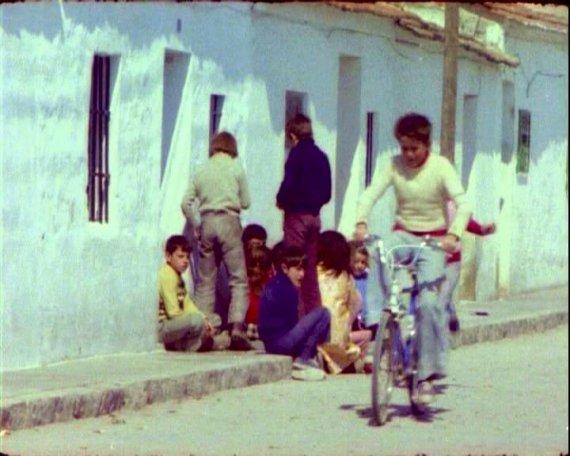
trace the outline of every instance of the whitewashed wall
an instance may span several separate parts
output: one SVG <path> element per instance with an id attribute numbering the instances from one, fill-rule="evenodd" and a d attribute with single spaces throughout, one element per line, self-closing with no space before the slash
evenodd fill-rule
<path id="1" fill-rule="evenodd" d="M 161 260 L 162 241 L 167 234 L 181 231 L 184 223 L 179 206 L 191 166 L 207 156 L 209 93 L 225 93 L 228 107 L 224 127 L 235 132 L 239 140 L 245 137 L 247 110 L 243 97 L 249 93 L 248 42 L 249 19 L 240 6 L 214 7 L 210 5 L 140 4 L 34 4 L 2 5 L 2 93 L 2 297 L 2 369 L 22 368 L 61 360 L 122 351 L 147 351 L 155 348 L 156 272 Z M 95 51 L 119 55 L 118 74 L 111 107 L 110 185 L 110 222 L 107 226 L 88 222 L 85 191 L 87 168 L 86 163 L 91 60 Z M 189 74 L 183 93 L 184 101 L 172 140 L 172 149 L 162 185 L 160 177 L 164 49 L 183 50 L 191 55 Z M 181 30 L 177 33 L 177 20 L 181 20 Z"/>
<path id="2" fill-rule="evenodd" d="M 152 350 L 155 346 L 156 278 L 164 238 L 185 228 L 179 205 L 192 171 L 207 158 L 210 94 L 226 96 L 220 127 L 235 134 L 251 188 L 252 208 L 243 214 L 243 222 L 261 222 L 268 230 L 271 243 L 281 238 L 281 214 L 275 207 L 275 194 L 283 174 L 285 91 L 306 92 L 317 143 L 328 153 L 335 177 L 345 173 L 344 194 L 337 194 L 322 212 L 323 229 L 338 228 L 348 235 L 352 232 L 357 199 L 364 187 L 366 112 L 377 112 L 378 165 L 398 151 L 391 130 L 397 117 L 411 110 L 426 113 L 434 123 L 434 153 L 439 150 L 442 58 L 434 44 L 397 32 L 412 44 L 395 43 L 396 32 L 390 20 L 344 12 L 321 5 L 280 5 L 224 3 L 98 4 L 35 3 L 2 6 L 1 51 L 2 243 L 2 369 L 12 369 L 105 353 Z M 512 188 L 499 183 L 504 173 L 500 165 L 501 73 L 495 65 L 460 60 L 458 116 L 461 120 L 463 94 L 478 95 L 476 157 L 464 157 L 461 141 L 462 121 L 458 122 L 457 166 L 470 162 L 469 191 L 477 218 L 487 222 L 498 218 L 498 200 L 509 188 L 514 200 L 505 206 L 512 227 L 512 291 L 560 283 L 562 272 L 567 271 L 567 225 L 559 226 L 567 213 L 567 200 L 558 197 L 564 191 L 567 126 L 567 81 L 551 89 L 551 99 L 566 101 L 553 112 L 546 110 L 553 104 L 540 97 L 544 81 L 536 80 L 527 103 L 533 113 L 533 151 L 541 151 L 533 162 L 527 186 L 512 181 Z M 111 109 L 110 224 L 88 224 L 85 191 L 91 58 L 95 52 L 114 54 L 119 62 Z M 337 104 L 340 56 L 360 58 L 360 131 L 354 149 L 337 158 Z M 467 272 L 462 283 L 470 298 L 486 299 L 496 294 L 497 237 L 483 241 L 465 239 Z M 567 61 L 567 48 L 537 63 L 533 59 L 547 52 L 529 43 L 517 41 L 513 44 L 533 68 L 560 67 Z M 372 230 L 386 232 L 392 226 L 395 199 L 390 191 L 375 207 L 371 220 Z M 173 91 L 164 91 L 164 52 L 177 51 L 188 59 L 188 67 L 176 72 Z M 536 238 L 549 257 L 533 258 L 528 248 Z M 519 72 L 515 72 L 517 104 L 523 95 Z M 540 218 L 546 213 L 548 221 L 548 241 Z M 163 137 L 169 140 L 166 162 L 163 156 Z"/>
<path id="3" fill-rule="evenodd" d="M 531 161 L 528 176 L 516 176 L 515 171 L 516 156 L 510 166 L 511 187 L 510 216 L 511 254 L 510 283 L 512 291 L 526 290 L 568 283 L 568 202 L 567 189 L 568 143 L 568 43 L 566 38 L 550 41 L 546 35 L 525 33 L 520 28 L 512 31 L 506 42 L 508 51 L 520 57 L 522 63 L 515 75 L 515 109 L 528 109 L 531 113 Z"/>

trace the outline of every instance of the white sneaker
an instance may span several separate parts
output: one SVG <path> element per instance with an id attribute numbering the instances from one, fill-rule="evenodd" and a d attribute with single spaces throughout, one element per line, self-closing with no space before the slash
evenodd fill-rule
<path id="1" fill-rule="evenodd" d="M 296 358 L 298 359 L 295 359 L 292 366 L 294 370 L 302 370 L 308 368 L 313 368 L 320 369 L 320 366 L 317 360 L 315 359 L 314 358 L 306 361 L 299 359 L 301 358 Z"/>
<path id="2" fill-rule="evenodd" d="M 429 381 L 423 381 L 418 384 L 417 398 L 417 402 L 421 404 L 426 405 L 433 401 L 433 384 Z"/>
<path id="3" fill-rule="evenodd" d="M 302 369 L 294 369 L 292 372 L 292 378 L 297 380 L 308 381 L 320 381 L 325 379 L 325 374 L 323 370 L 312 367 L 306 366 Z"/>

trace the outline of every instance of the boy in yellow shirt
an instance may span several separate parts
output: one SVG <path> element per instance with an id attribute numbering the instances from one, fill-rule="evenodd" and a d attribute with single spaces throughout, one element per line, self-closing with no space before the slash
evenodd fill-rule
<path id="1" fill-rule="evenodd" d="M 212 326 L 201 312 L 191 300 L 186 288 L 185 283 L 181 275 L 189 266 L 190 245 L 186 238 L 180 235 L 174 235 L 167 240 L 165 248 L 165 262 L 158 272 L 159 300 L 159 313 L 158 332 L 159 338 L 167 350 L 176 351 L 208 351 L 212 349 L 214 343 L 213 336 L 214 331 Z"/>

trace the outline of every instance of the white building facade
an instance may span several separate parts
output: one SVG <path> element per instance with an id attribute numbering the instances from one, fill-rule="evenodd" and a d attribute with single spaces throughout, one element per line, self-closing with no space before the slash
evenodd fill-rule
<path id="1" fill-rule="evenodd" d="M 434 123 L 434 150 L 439 139 L 442 86 L 442 44 L 419 37 L 396 25 L 393 18 L 347 11 L 325 4 L 268 4 L 241 2 L 135 3 L 52 3 L 2 4 L 1 13 L 0 48 L 2 212 L 2 371 L 107 353 L 146 351 L 155 349 L 156 279 L 165 237 L 185 230 L 179 204 L 193 170 L 206 159 L 211 129 L 229 130 L 236 136 L 252 194 L 252 207 L 242 215 L 243 223 L 258 222 L 268 229 L 271 244 L 281 237 L 281 215 L 274 205 L 286 155 L 284 128 L 287 113 L 302 110 L 312 118 L 316 142 L 327 152 L 333 169 L 334 197 L 322 212 L 323 228 L 351 233 L 358 195 L 363 191 L 372 163 L 380 164 L 397 151 L 391 128 L 398 117 L 411 110 L 427 114 Z M 476 219 L 499 222 L 498 234 L 487 240 L 465 239 L 464 298 L 481 300 L 566 283 L 568 270 L 567 138 L 568 134 L 568 52 L 566 36 L 509 23 L 505 28 L 504 52 L 521 60 L 517 67 L 485 60 L 475 53 L 463 51 L 459 62 L 456 161 L 473 202 Z M 525 173 L 516 173 L 520 109 L 530 113 L 530 165 Z M 392 224 L 394 197 L 390 194 L 374 207 L 372 228 L 385 233 Z M 109 70 L 104 94 L 94 91 L 93 64 L 104 59 L 102 74 Z M 98 130 L 90 120 L 94 114 L 108 119 L 108 129 Z M 93 168 L 93 150 L 98 147 L 109 156 Z"/>

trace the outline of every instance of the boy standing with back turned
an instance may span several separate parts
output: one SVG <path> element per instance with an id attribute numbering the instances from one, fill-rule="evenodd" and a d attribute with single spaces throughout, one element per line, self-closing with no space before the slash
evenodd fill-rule
<path id="1" fill-rule="evenodd" d="M 212 139 L 210 146 L 210 158 L 199 170 L 190 184 L 181 206 L 183 213 L 191 222 L 199 242 L 200 252 L 198 270 L 200 280 L 196 289 L 196 298 L 198 306 L 208 315 L 214 314 L 216 279 L 221 260 L 227 267 L 231 292 L 231 300 L 228 313 L 231 340 L 230 349 L 237 350 L 248 350 L 252 348 L 246 336 L 243 325 L 248 305 L 248 293 L 245 260 L 241 238 L 242 230 L 240 219 L 240 211 L 250 206 L 250 196 L 244 170 L 237 158 L 238 154 L 237 143 L 233 135 L 227 132 L 221 132 Z M 200 221 L 194 210 L 195 203 L 198 207 Z"/>
<path id="2" fill-rule="evenodd" d="M 304 278 L 301 287 L 300 315 L 304 315 L 320 305 L 320 296 L 316 269 L 317 245 L 321 228 L 320 209 L 331 200 L 331 173 L 330 166 L 327 156 L 317 147 L 313 138 L 311 120 L 303 114 L 298 114 L 286 125 L 286 133 L 293 144 L 285 165 L 284 177 L 277 195 L 277 207 L 284 211 L 284 240 L 286 244 L 299 246 L 307 256 L 307 261 Z"/>

